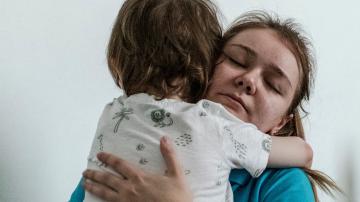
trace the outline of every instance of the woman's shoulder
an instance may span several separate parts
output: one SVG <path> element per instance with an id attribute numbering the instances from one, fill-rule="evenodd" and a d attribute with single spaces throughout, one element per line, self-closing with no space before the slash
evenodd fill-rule
<path id="1" fill-rule="evenodd" d="M 305 172 L 305 171 L 299 168 L 285 168 L 277 169 L 273 168 L 271 169 L 267 169 L 264 171 L 264 175 L 263 178 L 268 180 L 271 181 L 275 180 L 276 181 L 279 179 L 283 180 L 285 182 L 292 184 L 298 184 L 299 182 L 306 183 L 304 184 L 310 183 L 306 173 Z M 295 182 L 294 181 L 295 179 L 299 181 Z"/>
<path id="2" fill-rule="evenodd" d="M 314 195 L 311 184 L 307 175 L 302 169 L 298 168 L 284 168 L 282 169 L 270 169 L 266 172 L 264 177 L 267 182 L 264 184 L 266 188 L 264 193 L 264 200 L 266 197 L 266 201 L 306 201 L 308 202 L 315 201 Z"/>
<path id="3" fill-rule="evenodd" d="M 283 168 L 281 169 L 267 169 L 263 172 L 261 176 L 257 178 L 251 178 L 248 174 L 241 170 L 233 170 L 230 176 L 230 180 L 234 192 L 234 196 L 235 202 L 240 201 L 277 201 L 281 202 L 284 201 L 293 201 L 295 202 L 300 201 L 315 201 L 313 192 L 311 184 L 306 173 L 302 169 L 298 168 Z"/>

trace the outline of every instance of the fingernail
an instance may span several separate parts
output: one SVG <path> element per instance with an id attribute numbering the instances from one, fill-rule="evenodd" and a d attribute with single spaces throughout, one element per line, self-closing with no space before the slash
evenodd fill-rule
<path id="1" fill-rule="evenodd" d="M 169 137 L 165 136 L 163 137 L 164 143 L 163 141 L 164 145 L 164 148 L 168 151 L 170 151 L 172 147 L 171 146 L 171 141 Z"/>
<path id="2" fill-rule="evenodd" d="M 168 144 L 169 140 L 167 136 L 163 136 L 163 142 L 166 144 Z"/>
<path id="3" fill-rule="evenodd" d="M 97 158 L 100 159 L 104 157 L 105 153 L 101 152 L 100 151 L 97 155 Z"/>
<path id="4" fill-rule="evenodd" d="M 85 178 L 84 177 L 81 183 L 84 187 L 87 182 L 87 179 Z"/>
<path id="5" fill-rule="evenodd" d="M 85 170 L 85 172 L 84 170 L 82 174 L 85 178 L 88 173 L 88 170 Z"/>
<path id="6" fill-rule="evenodd" d="M 85 189 L 89 189 L 91 185 L 91 184 L 90 180 L 86 179 L 85 181 L 84 179 L 83 185 Z"/>

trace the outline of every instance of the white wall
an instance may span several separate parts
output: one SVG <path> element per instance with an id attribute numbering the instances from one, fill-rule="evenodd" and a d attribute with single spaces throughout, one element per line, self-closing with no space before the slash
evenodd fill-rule
<path id="1" fill-rule="evenodd" d="M 104 105 L 118 95 L 119 91 L 113 83 L 106 66 L 105 49 L 113 21 L 122 1 L 66 0 L 59 1 L 43 0 L 30 1 L 22 0 L 0 0 L 0 169 L 0 201 L 38 201 L 66 201 L 77 183 L 86 164 L 86 158 L 99 116 Z M 226 25 L 242 12 L 251 9 L 263 8 L 277 12 L 282 16 L 296 18 L 311 36 L 317 50 L 318 66 L 317 79 L 312 100 L 308 108 L 311 113 L 305 122 L 308 139 L 313 147 L 315 154 L 313 167 L 323 171 L 332 177 L 348 194 L 347 198 L 340 196 L 335 200 L 321 194 L 322 201 L 360 201 L 360 176 L 357 171 L 360 167 L 359 149 L 360 133 L 358 122 L 360 95 L 358 55 L 358 48 L 360 44 L 359 3 L 354 0 L 333 1 L 287 0 L 217 0 L 227 21 Z"/>

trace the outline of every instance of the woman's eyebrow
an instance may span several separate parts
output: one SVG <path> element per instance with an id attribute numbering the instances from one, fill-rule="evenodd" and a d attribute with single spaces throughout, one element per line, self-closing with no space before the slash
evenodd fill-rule
<path id="1" fill-rule="evenodd" d="M 285 79 L 291 88 L 292 88 L 292 85 L 288 77 L 282 70 L 280 67 L 274 64 L 270 64 L 269 63 L 268 68 L 271 70 L 281 77 L 284 78 L 285 78 Z"/>

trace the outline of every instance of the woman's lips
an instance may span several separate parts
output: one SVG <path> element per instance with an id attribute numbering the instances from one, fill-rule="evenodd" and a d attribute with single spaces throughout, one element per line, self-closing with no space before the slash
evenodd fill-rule
<path id="1" fill-rule="evenodd" d="M 230 106 L 228 106 L 234 109 L 234 107 L 237 108 L 240 106 L 242 108 L 247 112 L 248 112 L 247 108 L 246 108 L 244 103 L 241 98 L 238 97 L 234 95 L 228 94 L 220 94 L 224 97 L 229 101 L 230 101 L 232 105 L 236 105 L 232 107 Z"/>

